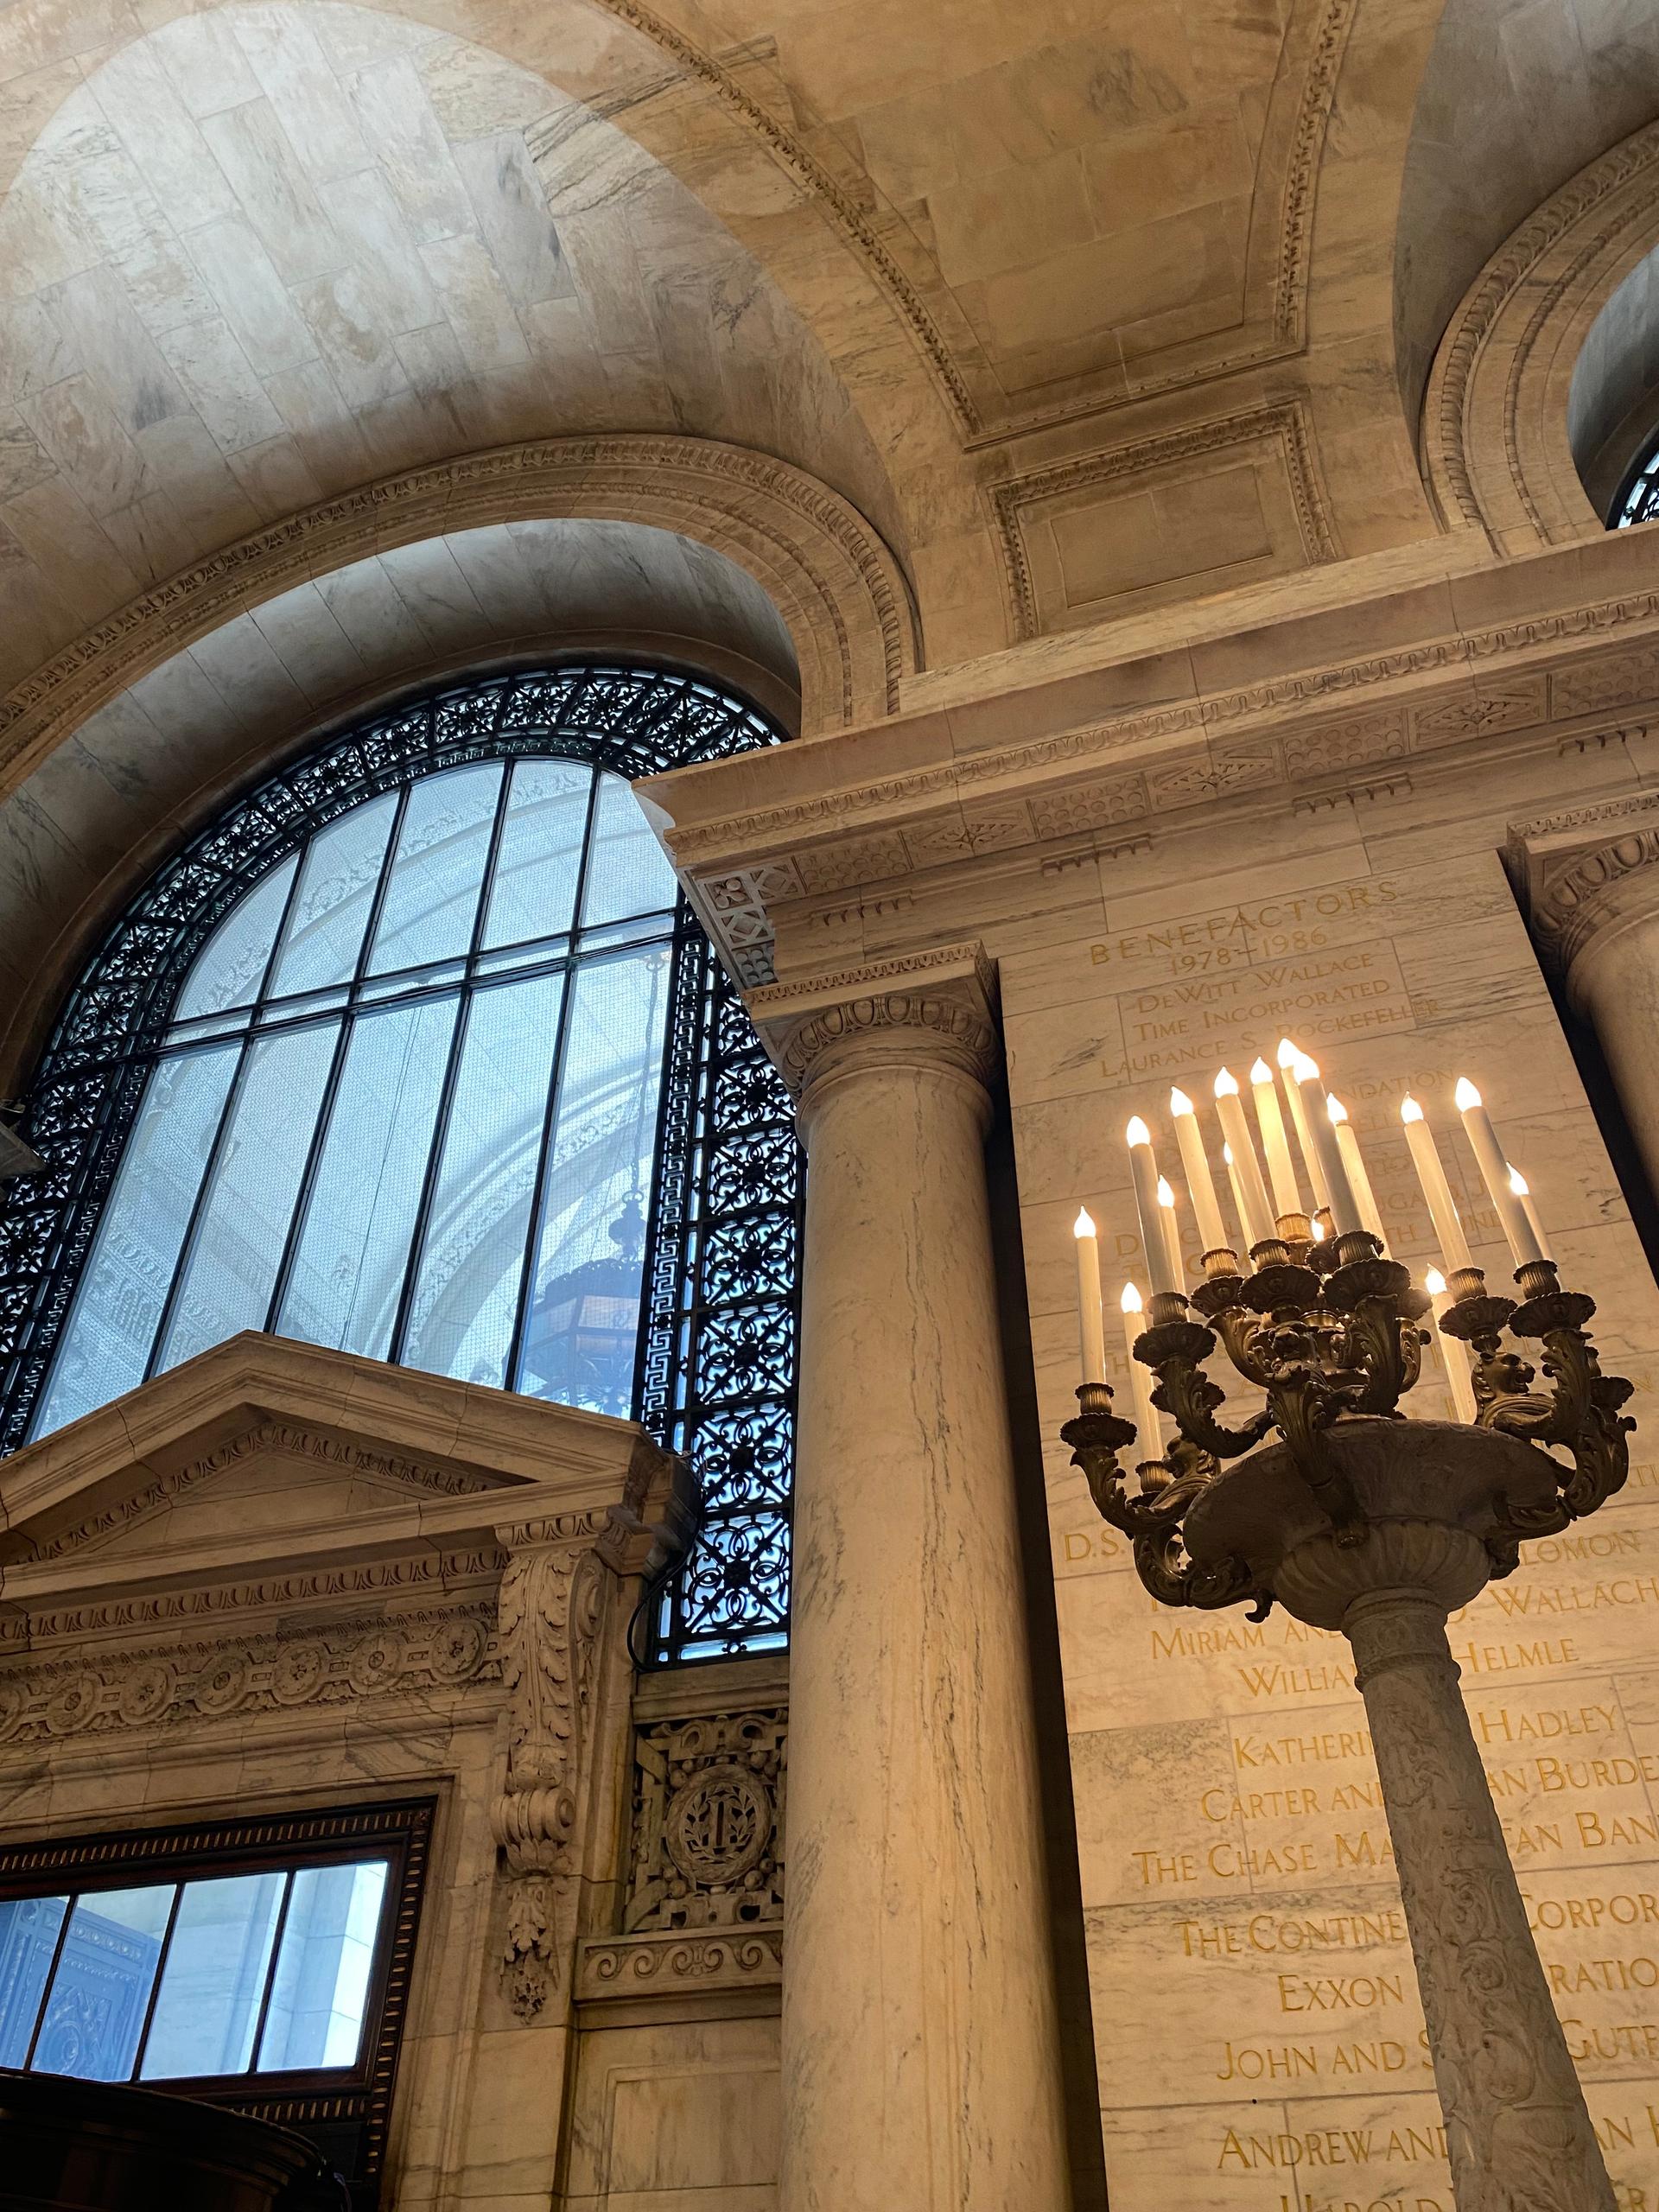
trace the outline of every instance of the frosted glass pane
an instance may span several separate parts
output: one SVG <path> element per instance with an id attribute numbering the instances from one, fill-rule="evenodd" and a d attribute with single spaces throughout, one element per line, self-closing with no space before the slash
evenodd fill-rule
<path id="1" fill-rule="evenodd" d="M 259 990 L 298 863 L 298 855 L 294 854 L 259 882 L 223 920 L 196 957 L 174 1011 L 175 1022 L 250 1004 Z"/>
<path id="2" fill-rule="evenodd" d="M 296 1872 L 258 2061 L 261 2072 L 303 2068 L 351 2066 L 357 2057 L 385 1890 L 387 1866 L 379 1861 L 349 1866 L 305 1869 Z"/>
<path id="3" fill-rule="evenodd" d="M 471 1006 L 404 1347 L 399 1356 L 410 1365 L 496 1387 L 503 1385 L 522 1275 L 536 1173 L 556 1046 L 563 978 L 556 973 L 480 991 Z"/>
<path id="4" fill-rule="evenodd" d="M 353 1026 L 298 1245 L 296 1263 L 277 1320 L 277 1332 L 378 1358 L 387 1355 L 406 1268 L 458 1003 L 454 998 L 441 998 L 360 1016 Z"/>
<path id="5" fill-rule="evenodd" d="M 306 850 L 301 880 L 283 934 L 270 988 L 273 995 L 289 995 L 348 981 L 353 973 L 367 924 L 396 810 L 396 795 L 390 794 L 351 810 L 319 833 Z"/>
<path id="6" fill-rule="evenodd" d="M 645 1227 L 649 1205 L 669 978 L 669 950 L 654 947 L 584 965 L 575 977 L 534 1268 L 533 1287 L 516 1387 L 527 1393 L 613 1414 L 626 1414 L 631 1400 Z"/>
<path id="7" fill-rule="evenodd" d="M 531 759 L 514 766 L 482 941 L 489 948 L 565 932 L 571 927 L 592 771 L 583 764 Z"/>
<path id="8" fill-rule="evenodd" d="M 23 2067 L 68 1899 L 67 1896 L 39 1897 L 0 1902 L 0 2067 Z"/>
<path id="9" fill-rule="evenodd" d="M 498 761 L 436 774 L 414 785 L 409 793 L 368 969 L 376 975 L 455 957 L 468 950 L 504 769 Z"/>
<path id="10" fill-rule="evenodd" d="M 583 927 L 592 927 L 643 913 L 672 909 L 678 893 L 676 879 L 626 782 L 615 775 L 602 774 L 600 784 L 582 918 Z"/>
<path id="11" fill-rule="evenodd" d="M 43 1435 L 142 1382 L 195 1198 L 241 1048 L 232 1043 L 181 1053 L 160 1062 L 151 1074 L 111 1194 L 106 1203 L 67 1326 L 58 1347 L 31 1433 Z"/>
<path id="12" fill-rule="evenodd" d="M 194 1881 L 187 1885 L 175 1918 L 138 2078 L 149 2080 L 240 2073 L 248 2068 L 286 1876 L 274 1872 Z"/>
<path id="13" fill-rule="evenodd" d="M 230 1122 L 202 1211 L 159 1365 L 168 1369 L 244 1329 L 263 1330 L 336 1039 L 337 1020 L 259 1038 L 250 1046 L 247 1067 L 232 1104 Z"/>
<path id="14" fill-rule="evenodd" d="M 170 1884 L 82 1896 L 75 1905 L 45 2006 L 32 2069 L 102 2081 L 125 2081 L 131 2075 L 175 1886 Z"/>

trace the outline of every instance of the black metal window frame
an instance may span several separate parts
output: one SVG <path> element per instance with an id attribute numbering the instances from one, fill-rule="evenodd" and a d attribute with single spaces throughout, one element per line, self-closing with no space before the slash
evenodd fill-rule
<path id="1" fill-rule="evenodd" d="M 390 1868 L 376 1940 L 359 2051 L 353 2066 L 159 2080 L 147 2085 L 293 2127 L 309 2134 L 352 2186 L 354 2201 L 372 2203 L 384 2160 L 435 1808 L 426 1797 L 333 1811 L 306 1811 L 0 1846 L 0 1902 L 70 1894 L 58 1942 L 71 1924 L 74 1899 L 143 1885 L 190 1881 L 385 1859 Z M 152 2011 L 164 1961 L 158 1959 L 150 1999 Z M 270 1955 L 274 1970 L 281 1930 Z"/>
<path id="2" fill-rule="evenodd" d="M 1659 436 L 1652 437 L 1644 446 L 1623 480 L 1611 510 L 1609 527 L 1616 529 L 1633 526 L 1659 518 Z"/>
<path id="3" fill-rule="evenodd" d="M 474 762 L 553 755 L 629 779 L 779 742 L 781 734 L 752 707 L 700 679 L 661 671 L 582 664 L 453 685 L 338 737 L 260 784 L 160 869 L 105 938 L 67 1004 L 31 1086 L 20 1132 L 48 1165 L 5 1186 L 0 1218 L 0 1452 L 24 1441 L 143 1095 L 193 962 L 218 925 L 255 885 L 340 814 L 434 772 Z M 658 1439 L 690 1459 L 704 1483 L 706 1522 L 696 1554 L 652 1605 L 641 1656 L 657 1663 L 720 1657 L 780 1644 L 786 1637 L 803 1167 L 787 1097 L 729 981 L 683 897 L 663 931 L 671 948 L 670 1002 L 632 1411 Z"/>

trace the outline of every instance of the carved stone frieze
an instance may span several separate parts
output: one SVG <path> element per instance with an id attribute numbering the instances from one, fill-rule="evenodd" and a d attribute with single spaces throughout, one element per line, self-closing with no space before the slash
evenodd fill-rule
<path id="1" fill-rule="evenodd" d="M 45 1662 L 15 1661 L 0 1665 L 0 1742 L 35 1743 L 111 1735 L 121 1732 L 355 1701 L 389 1694 L 452 1689 L 497 1678 L 499 1669 L 490 1607 L 477 1605 L 372 1615 L 250 1637 L 158 1644 L 113 1656 L 83 1654 Z"/>
<path id="2" fill-rule="evenodd" d="M 782 1913 L 786 1709 L 768 1707 L 659 1721 L 639 1728 L 635 1738 L 631 1861 L 624 1925 L 626 1933 L 734 1928 L 779 1921 Z"/>
<path id="3" fill-rule="evenodd" d="M 578 2003 L 593 2003 L 639 1995 L 670 1997 L 691 1993 L 704 1994 L 779 1986 L 782 1979 L 782 1931 L 780 1924 L 689 1934 L 652 1932 L 620 1939 L 588 1941 L 581 1949 L 575 1993 Z"/>
<path id="4" fill-rule="evenodd" d="M 785 1081 L 798 1096 L 831 1064 L 840 1064 L 861 1040 L 906 1039 L 939 1054 L 982 1083 L 989 1081 L 999 1061 L 994 971 L 978 944 L 958 944 L 903 959 L 880 961 L 793 982 L 775 984 L 748 994 L 745 1004 Z"/>

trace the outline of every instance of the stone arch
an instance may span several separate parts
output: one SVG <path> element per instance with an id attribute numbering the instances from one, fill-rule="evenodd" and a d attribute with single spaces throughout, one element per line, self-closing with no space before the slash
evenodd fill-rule
<path id="1" fill-rule="evenodd" d="M 1535 210 L 1480 271 L 1452 316 L 1434 357 L 1423 408 L 1422 460 L 1426 477 L 1446 526 L 1483 529 L 1498 550 L 1516 554 L 1595 537 L 1605 524 L 1586 488 L 1586 473 L 1643 388 L 1631 369 L 1641 346 L 1621 344 L 1606 318 L 1616 297 L 1644 268 L 1659 237 L 1659 123 L 1638 130 L 1580 171 Z"/>
<path id="2" fill-rule="evenodd" d="M 1395 369 L 1408 421 L 1416 426 L 1429 372 L 1448 323 L 1485 270 L 1538 210 L 1607 151 L 1659 116 L 1659 21 L 1617 0 L 1575 0 L 1575 5 L 1516 7 L 1512 0 L 1444 0 L 1416 97 L 1402 189 L 1393 267 Z"/>
<path id="3" fill-rule="evenodd" d="M 0 775 L 9 788 L 118 691 L 176 652 L 296 584 L 382 551 L 451 531 L 552 517 L 643 523 L 698 541 L 726 556 L 759 582 L 788 627 L 799 661 L 803 730 L 813 734 L 893 710 L 901 677 L 916 665 L 916 639 L 907 588 L 896 559 L 851 504 L 798 471 L 766 455 L 704 440 L 640 435 L 549 440 L 474 454 L 364 486 L 240 540 L 136 597 L 55 655 L 0 702 Z"/>

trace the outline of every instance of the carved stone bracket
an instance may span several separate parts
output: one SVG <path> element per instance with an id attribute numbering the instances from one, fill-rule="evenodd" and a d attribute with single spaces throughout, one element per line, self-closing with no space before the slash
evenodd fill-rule
<path id="1" fill-rule="evenodd" d="M 499 1532 L 511 1550 L 499 1592 L 499 1643 L 508 1724 L 504 1783 L 492 1807 L 492 1828 L 510 1873 L 503 1965 L 510 2000 L 521 2018 L 533 2019 L 556 1984 L 564 1942 L 561 1924 L 582 1807 L 596 1655 L 616 1582 L 614 1565 L 604 1554 L 609 1517 L 592 1513 Z"/>
<path id="2" fill-rule="evenodd" d="M 799 1097 L 833 1065 L 843 1065 L 849 1052 L 879 1039 L 887 1046 L 925 1048 L 983 1084 L 991 1080 L 1000 1059 L 995 972 L 981 945 L 968 942 L 791 982 L 772 984 L 748 994 L 745 1004 L 791 1093 Z"/>

